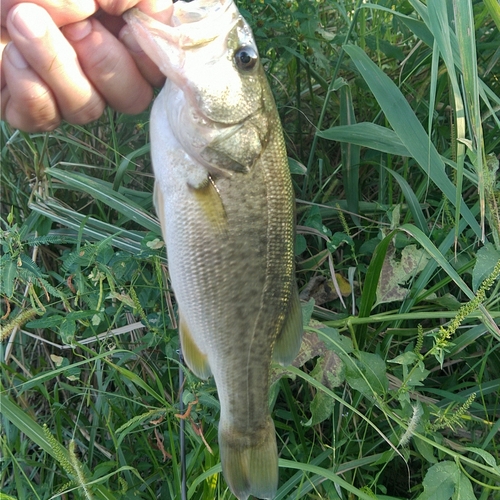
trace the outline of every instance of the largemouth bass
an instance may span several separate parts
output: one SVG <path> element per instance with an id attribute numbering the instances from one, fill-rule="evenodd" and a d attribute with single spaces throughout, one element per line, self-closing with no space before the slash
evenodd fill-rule
<path id="1" fill-rule="evenodd" d="M 260 498 L 274 498 L 278 484 L 278 458 L 274 425 L 269 412 L 269 375 L 272 358 L 283 364 L 290 364 L 300 348 L 302 332 L 301 310 L 294 275 L 294 198 L 282 131 L 274 100 L 261 64 L 251 30 L 232 0 L 197 0 L 175 3 L 170 26 L 157 22 L 133 8 L 125 16 L 139 44 L 167 77 L 166 84 L 154 103 L 151 115 L 151 150 L 155 179 L 155 204 L 166 243 L 170 276 L 178 307 L 181 345 L 187 365 L 200 378 L 214 377 L 220 401 L 219 448 L 224 477 L 237 499 L 246 500 L 250 494 Z"/>

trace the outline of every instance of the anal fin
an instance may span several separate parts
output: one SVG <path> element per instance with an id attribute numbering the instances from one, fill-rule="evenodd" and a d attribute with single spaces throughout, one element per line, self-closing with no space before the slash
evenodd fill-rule
<path id="1" fill-rule="evenodd" d="M 196 376 L 202 379 L 207 379 L 211 374 L 211 370 L 208 361 L 207 355 L 200 350 L 193 338 L 186 323 L 181 314 L 179 314 L 180 318 L 179 325 L 179 331 L 183 356 L 189 368 Z"/>
<path id="2" fill-rule="evenodd" d="M 273 353 L 273 358 L 283 366 L 290 365 L 297 355 L 299 351 L 302 340 L 303 329 L 302 310 L 300 302 L 296 283 L 294 282 L 286 316 L 282 329 L 276 340 Z"/>

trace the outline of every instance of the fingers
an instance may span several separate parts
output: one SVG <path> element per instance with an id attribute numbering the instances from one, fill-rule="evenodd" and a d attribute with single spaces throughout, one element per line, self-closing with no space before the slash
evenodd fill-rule
<path id="1" fill-rule="evenodd" d="M 7 19 L 7 27 L 14 45 L 32 69 L 18 68 L 10 57 L 3 64 L 10 92 L 10 99 L 14 99 L 18 92 L 14 90 L 16 74 L 26 82 L 31 81 L 30 94 L 26 96 L 32 103 L 31 109 L 23 113 L 21 104 L 11 103 L 11 109 L 24 116 L 16 117 L 15 123 L 26 122 L 30 115 L 35 123 L 41 123 L 41 118 L 45 113 L 44 109 L 49 93 L 52 97 L 61 117 L 73 123 L 82 124 L 96 119 L 102 114 L 105 104 L 101 96 L 86 77 L 81 68 L 75 51 L 61 33 L 45 10 L 34 4 L 25 3 L 15 6 L 9 13 Z M 35 71 L 39 78 L 28 77 L 27 71 Z M 40 85 L 40 79 L 45 83 L 45 93 Z M 33 114 L 38 104 L 38 113 Z M 9 50 L 11 56 L 13 50 Z M 28 88 L 27 82 L 24 88 Z"/>
<path id="2" fill-rule="evenodd" d="M 95 19 L 89 19 L 65 27 L 61 30 L 70 42 L 78 57 L 82 70 L 107 103 L 117 111 L 133 114 L 143 111 L 148 105 L 152 98 L 152 88 L 143 77 L 125 47 Z"/>
<path id="3" fill-rule="evenodd" d="M 132 32 L 126 24 L 119 33 L 119 39 L 128 49 L 130 53 L 141 73 L 152 86 L 157 88 L 163 86 L 165 81 L 165 77 L 158 68 L 144 52 L 137 42 Z M 163 23 L 168 24 L 171 18 L 173 10 L 173 5 L 171 0 L 142 0 L 137 3 L 136 7 L 148 15 Z"/>
<path id="4" fill-rule="evenodd" d="M 119 39 L 128 49 L 130 53 L 141 73 L 152 86 L 157 88 L 163 86 L 165 81 L 165 77 L 158 68 L 144 52 L 137 42 L 132 32 L 126 24 L 119 33 Z M 168 24 L 171 18 L 173 10 L 173 5 L 172 0 L 142 0 L 137 3 L 136 7 L 148 15 L 163 23 Z"/>
<path id="5" fill-rule="evenodd" d="M 76 22 L 89 17 L 98 10 L 98 5 L 96 1 L 92 0 L 31 0 L 31 2 L 38 5 L 46 10 L 57 26 L 62 26 L 66 24 Z M 2 0 L 1 19 L 2 26 L 6 26 L 6 19 L 9 12 L 14 6 L 26 0 Z"/>
<path id="6" fill-rule="evenodd" d="M 33 0 L 29 3 L 24 3 L 20 0 L 2 0 L 2 37 L 0 50 L 1 104 L 1 116 L 14 127 L 31 132 L 54 129 L 62 119 L 81 125 L 98 118 L 102 113 L 106 104 L 121 112 L 134 114 L 146 109 L 152 97 L 152 86 L 161 87 L 166 79 L 140 48 L 120 15 L 134 5 L 162 22 L 169 22 L 172 10 L 172 0 Z M 1 52 L 10 39 L 10 44 Z"/>
<path id="7" fill-rule="evenodd" d="M 162 86 L 165 81 L 165 76 L 160 71 L 153 61 L 147 56 L 137 42 L 132 32 L 128 26 L 125 26 L 121 31 L 119 37 L 120 41 L 126 46 L 137 67 L 146 80 L 154 87 L 158 88 Z"/>
<path id="8" fill-rule="evenodd" d="M 61 119 L 54 97 L 45 83 L 29 66 L 26 60 L 13 43 L 9 43 L 3 52 L 3 72 L 6 84 L 1 90 L 2 118 L 16 128 L 29 132 L 52 130 L 58 126 Z"/>

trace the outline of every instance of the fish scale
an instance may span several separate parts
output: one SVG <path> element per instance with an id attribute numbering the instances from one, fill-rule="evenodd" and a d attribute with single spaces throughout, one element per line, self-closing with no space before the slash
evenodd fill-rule
<path id="1" fill-rule="evenodd" d="M 289 364 L 298 352 L 302 334 L 302 317 L 294 275 L 294 197 L 283 136 L 273 97 L 260 62 L 251 30 L 231 0 L 196 0 L 189 3 L 175 2 L 172 27 L 158 23 L 135 9 L 124 15 L 142 48 L 167 76 L 167 82 L 155 101 L 151 116 L 151 150 L 155 180 L 155 203 L 166 244 L 170 276 L 180 316 L 179 330 L 184 357 L 191 370 L 202 379 L 214 375 L 220 402 L 219 447 L 223 473 L 230 488 L 239 500 L 246 500 L 250 494 L 260 498 L 274 498 L 278 484 L 278 459 L 274 425 L 269 410 L 270 367 L 273 359 L 283 364 Z"/>

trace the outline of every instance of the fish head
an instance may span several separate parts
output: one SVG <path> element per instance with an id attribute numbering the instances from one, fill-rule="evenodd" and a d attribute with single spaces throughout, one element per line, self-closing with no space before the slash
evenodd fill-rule
<path id="1" fill-rule="evenodd" d="M 190 2 L 179 1 L 174 4 L 170 24 L 164 24 L 154 20 L 136 9 L 132 9 L 124 15 L 140 46 L 166 76 L 170 80 L 183 92 L 185 98 L 199 118 L 215 124 L 232 125 L 242 123 L 245 119 L 259 111 L 262 106 L 262 91 L 264 75 L 251 29 L 240 13 L 232 0 L 197 0 Z"/>

